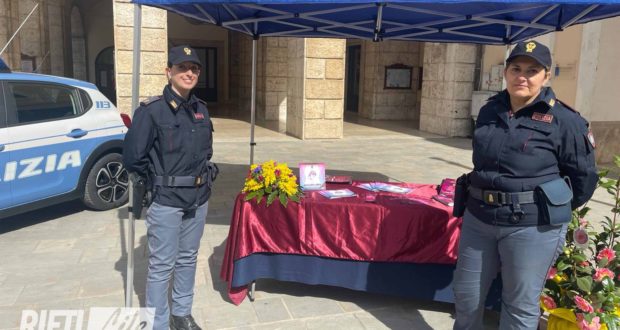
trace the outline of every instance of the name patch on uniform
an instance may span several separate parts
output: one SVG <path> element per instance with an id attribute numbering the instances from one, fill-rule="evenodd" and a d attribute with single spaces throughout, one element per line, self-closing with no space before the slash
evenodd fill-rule
<path id="1" fill-rule="evenodd" d="M 593 134 L 591 130 L 589 130 L 587 136 L 587 138 L 589 142 L 593 148 L 596 148 L 596 145 L 595 140 Z"/>
<path id="2" fill-rule="evenodd" d="M 202 113 L 196 112 L 197 113 L 193 113 L 195 119 L 198 120 L 204 120 L 204 115 Z"/>
<path id="3" fill-rule="evenodd" d="M 553 119 L 553 115 L 549 114 L 544 114 L 536 112 L 534 112 L 531 118 L 534 120 L 549 123 L 551 123 Z"/>

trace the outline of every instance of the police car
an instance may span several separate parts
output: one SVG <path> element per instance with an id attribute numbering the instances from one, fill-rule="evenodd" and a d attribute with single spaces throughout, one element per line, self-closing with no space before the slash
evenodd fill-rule
<path id="1" fill-rule="evenodd" d="M 128 174 L 122 163 L 122 142 L 130 122 L 129 116 L 119 113 L 113 104 L 98 90 L 94 84 L 77 80 L 46 75 L 12 72 L 0 58 L 0 218 L 69 200 L 81 199 L 87 207 L 97 210 L 111 209 L 126 203 L 128 199 Z"/>

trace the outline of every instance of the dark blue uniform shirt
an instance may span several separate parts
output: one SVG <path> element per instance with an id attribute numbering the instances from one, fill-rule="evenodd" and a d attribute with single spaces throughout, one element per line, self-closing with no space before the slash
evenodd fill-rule
<path id="1" fill-rule="evenodd" d="M 572 203 L 573 208 L 583 205 L 593 194 L 598 178 L 595 165 L 594 148 L 588 138 L 588 123 L 580 115 L 557 100 L 551 88 L 544 87 L 538 97 L 529 105 L 521 109 L 511 118 L 510 113 L 510 103 L 507 91 L 503 91 L 490 98 L 488 102 L 480 111 L 476 124 L 473 141 L 473 157 L 474 169 L 470 177 L 470 184 L 476 188 L 508 192 L 532 191 L 540 184 L 561 177 L 569 177 L 572 185 L 574 197 Z M 487 223 L 502 225 L 508 224 L 512 213 L 512 206 L 493 206 L 469 197 L 467 208 L 477 218 Z M 537 204 L 520 204 L 525 214 L 518 226 L 540 225 Z"/>
<path id="2" fill-rule="evenodd" d="M 192 94 L 187 101 L 178 95 L 168 85 L 164 88 L 163 96 L 152 98 L 145 102 L 135 111 L 131 127 L 125 137 L 123 157 L 124 164 L 129 172 L 135 172 L 142 176 L 152 178 L 156 176 L 198 176 L 204 173 L 206 162 L 211 159 L 213 151 L 212 146 L 212 135 L 213 127 L 205 103 Z M 153 201 L 161 205 L 182 208 L 186 210 L 191 210 L 206 202 L 211 194 L 208 185 L 204 184 L 198 187 L 181 187 L 155 186 L 153 192 Z"/>

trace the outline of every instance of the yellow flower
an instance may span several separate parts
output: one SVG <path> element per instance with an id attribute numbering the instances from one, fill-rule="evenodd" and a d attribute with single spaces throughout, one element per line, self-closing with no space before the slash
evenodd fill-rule
<path id="1" fill-rule="evenodd" d="M 273 194 L 273 188 L 277 194 L 275 197 L 283 204 L 287 204 L 281 200 L 284 196 L 287 200 L 294 197 L 297 201 L 300 194 L 296 177 L 286 163 L 278 163 L 272 160 L 259 164 L 252 164 L 248 175 L 245 180 L 242 192 L 248 193 L 246 200 L 261 196 L 267 196 Z M 271 197 L 272 202 L 275 199 Z"/>

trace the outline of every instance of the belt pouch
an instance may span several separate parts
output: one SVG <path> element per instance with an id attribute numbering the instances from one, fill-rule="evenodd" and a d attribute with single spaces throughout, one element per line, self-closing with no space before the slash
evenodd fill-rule
<path id="1" fill-rule="evenodd" d="M 468 196 L 468 174 L 464 174 L 456 180 L 455 187 L 454 197 L 453 214 L 456 217 L 461 217 L 465 214 L 467 200 Z"/>
<path id="2" fill-rule="evenodd" d="M 542 216 L 543 222 L 552 225 L 560 225 L 570 222 L 572 215 L 571 202 L 573 194 L 570 188 L 564 179 L 560 178 L 539 185 L 536 189 L 538 199 L 538 203 L 541 211 L 539 216 Z"/>

